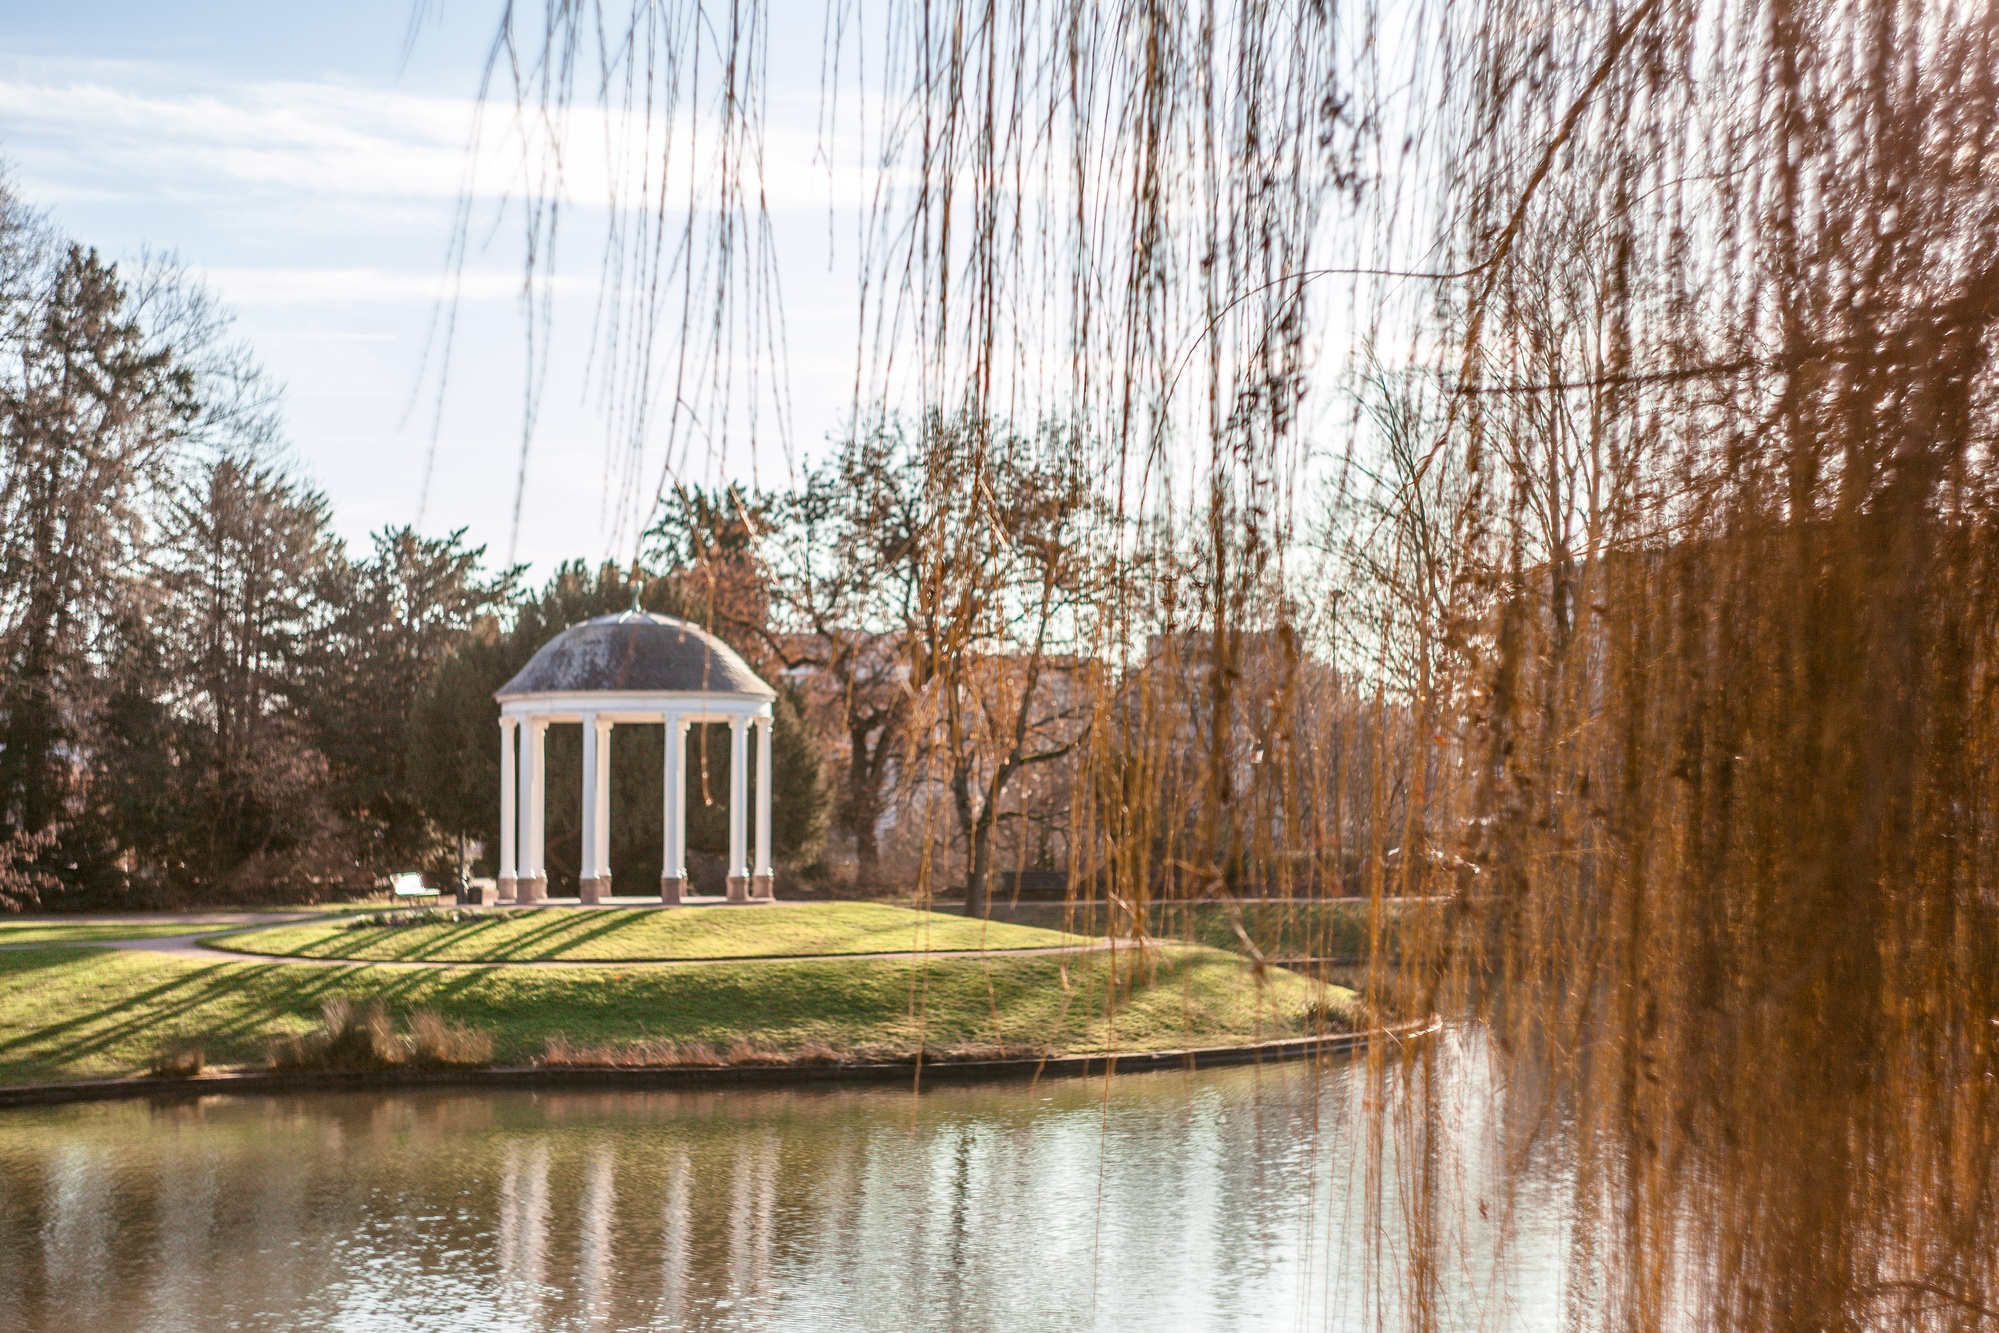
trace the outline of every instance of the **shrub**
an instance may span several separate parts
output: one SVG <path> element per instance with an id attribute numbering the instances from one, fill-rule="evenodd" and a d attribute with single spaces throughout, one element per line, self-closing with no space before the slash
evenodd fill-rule
<path id="1" fill-rule="evenodd" d="M 489 911 L 477 908 L 412 908 L 366 913 L 353 916 L 342 926 L 346 930 L 396 928 L 425 925 L 462 923 L 489 920 L 506 920 L 516 913 Z"/>
<path id="2" fill-rule="evenodd" d="M 388 1015 L 378 1000 L 361 1005 L 341 997 L 324 1002 L 319 1029 L 277 1040 L 268 1052 L 271 1068 L 285 1072 L 316 1070 L 367 1070 L 389 1068 L 400 1063 L 400 1045 L 395 1039 Z"/>

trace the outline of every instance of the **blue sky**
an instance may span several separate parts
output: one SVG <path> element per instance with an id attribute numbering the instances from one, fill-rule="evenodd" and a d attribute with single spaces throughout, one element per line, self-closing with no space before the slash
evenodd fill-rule
<path id="1" fill-rule="evenodd" d="M 525 339 L 519 308 L 519 229 L 490 199 L 463 267 L 456 340 L 436 422 L 435 468 L 425 497 L 438 386 L 434 328 L 481 70 L 500 7 L 494 0 L 432 2 L 412 36 L 412 0 L 343 0 L 336 4 L 0 0 L 8 40 L 0 58 L 0 150 L 20 192 L 73 237 L 118 258 L 149 248 L 175 252 L 236 311 L 241 329 L 286 388 L 289 433 L 298 466 L 331 497 L 341 533 L 356 544 L 380 526 L 418 521 L 431 533 L 462 527 L 498 561 L 511 549 L 542 572 L 564 556 L 629 557 L 635 504 L 642 508 L 661 474 L 661 456 L 646 459 L 641 486 L 613 481 L 606 420 L 585 378 L 595 269 L 590 247 L 604 219 L 596 200 L 577 197 L 556 322 L 556 350 L 531 449 L 519 528 L 513 514 L 521 443 Z M 847 366 L 824 326 L 849 327 L 847 308 L 828 276 L 824 198 L 781 201 L 779 228 L 821 240 L 786 242 L 787 305 L 794 345 L 794 436 L 808 449 L 834 425 Z M 750 474 L 776 482 L 796 452 L 734 441 L 709 449 L 692 481 Z M 780 31 L 777 58 L 817 72 L 817 18 Z M 798 101 L 808 135 L 815 88 Z"/>
<path id="2" fill-rule="evenodd" d="M 342 0 L 330 4 L 189 0 L 170 5 L 114 0 L 0 0 L 0 152 L 20 192 L 72 236 L 118 258 L 149 248 L 174 252 L 236 311 L 240 329 L 286 388 L 289 437 L 298 467 L 330 496 L 340 533 L 358 546 L 380 527 L 414 522 L 431 535 L 463 527 L 495 564 L 514 556 L 542 574 L 565 557 L 628 559 L 663 482 L 784 484 L 848 415 L 862 357 L 905 377 L 914 359 L 859 337 L 854 225 L 876 177 L 862 175 L 867 141 L 844 136 L 829 161 L 819 153 L 823 0 L 772 0 L 761 177 L 782 284 L 783 375 L 739 350 L 724 360 L 729 389 L 685 390 L 702 419 L 669 447 L 655 416 L 634 444 L 603 378 L 619 361 L 594 340 L 608 175 L 638 160 L 604 118 L 575 117 L 566 154 L 567 202 L 546 382 L 523 465 L 528 336 L 521 310 L 521 219 L 505 202 L 522 154 L 502 143 L 483 163 L 472 199 L 474 242 L 455 271 L 447 258 L 466 173 L 480 77 L 502 8 L 501 0 L 429 0 L 413 32 L 413 0 Z M 1064 343 L 1055 306 L 1020 313 L 1021 416 L 1035 415 L 1033 373 L 1061 389 L 1065 367 L 1040 362 Z M 673 400 L 678 298 L 668 297 L 652 362 L 655 402 Z M 1344 364 L 1352 320 L 1330 283 L 1323 291 L 1335 372 Z M 452 357 L 442 380 L 435 332 L 448 280 L 459 284 Z M 785 414 L 759 410 L 754 429 L 736 401 L 753 372 L 767 397 L 781 384 Z M 876 377 L 863 391 L 887 400 L 924 389 Z M 1345 412 L 1341 397 L 1314 397 L 1311 411 Z"/>

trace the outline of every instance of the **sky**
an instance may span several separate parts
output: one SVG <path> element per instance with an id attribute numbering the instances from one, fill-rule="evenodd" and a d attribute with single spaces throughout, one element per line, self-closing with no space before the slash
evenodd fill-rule
<path id="1" fill-rule="evenodd" d="M 291 461 L 329 498 L 339 534 L 362 551 L 375 531 L 411 523 L 432 537 L 461 529 L 494 566 L 521 561 L 536 581 L 566 558 L 631 560 L 660 490 L 669 483 L 786 485 L 851 415 L 858 363 L 899 364 L 859 338 L 855 225 L 871 187 L 841 139 L 835 168 L 821 152 L 822 0 L 771 0 L 761 173 L 782 300 L 781 374 L 757 369 L 767 402 L 752 421 L 742 407 L 746 338 L 722 360 L 733 378 L 726 394 L 691 386 L 678 396 L 696 419 L 669 440 L 657 416 L 636 431 L 619 409 L 634 399 L 608 377 L 629 345 L 598 337 L 608 191 L 619 164 L 657 161 L 656 148 L 619 142 L 619 123 L 592 110 L 572 119 L 565 154 L 563 245 L 552 279 L 553 323 L 537 328 L 524 312 L 520 139 L 508 136 L 506 106 L 481 118 L 478 91 L 504 0 L 342 0 L 336 4 L 276 4 L 269 1 L 0 0 L 0 156 L 18 193 L 70 237 L 126 262 L 145 251 L 172 252 L 236 314 L 238 330 L 284 388 Z M 1033 356 L 1064 345 L 1042 311 L 1041 330 L 1024 314 L 1020 340 Z M 666 299 L 654 366 L 672 368 L 679 305 Z M 1333 350 L 1354 344 L 1326 287 Z M 1314 394 L 1309 408 L 1342 420 L 1343 398 Z M 452 247 L 461 207 L 470 221 L 461 253 Z M 655 376 L 654 399 L 671 403 L 672 386 Z M 891 405 L 902 387 L 865 391 Z M 530 346 L 548 350 L 538 378 Z M 477 125 L 484 151 L 468 151 Z"/>
<path id="2" fill-rule="evenodd" d="M 541 575 L 566 557 L 629 559 L 643 510 L 665 475 L 663 449 L 642 460 L 636 482 L 614 475 L 611 422 L 590 391 L 595 245 L 606 215 L 597 199 L 577 198 L 557 275 L 553 352 L 523 464 L 528 342 L 522 307 L 521 223 L 500 202 L 506 171 L 489 171 L 472 196 L 470 242 L 459 265 L 449 259 L 482 70 L 501 6 L 494 0 L 431 0 L 413 29 L 413 0 L 343 0 L 338 4 L 274 4 L 269 1 L 0 0 L 0 152 L 19 194 L 70 237 L 126 262 L 145 250 L 173 252 L 236 313 L 238 329 L 284 387 L 292 462 L 330 498 L 339 534 L 360 548 L 381 527 L 413 523 L 434 535 L 462 528 L 496 565 L 511 555 Z M 800 189 L 777 201 L 785 264 L 793 357 L 789 435 L 752 444 L 736 434 L 680 461 L 689 481 L 778 480 L 823 440 L 841 414 L 844 361 L 833 353 L 850 320 L 828 277 L 825 198 Z M 778 28 L 773 63 L 817 70 L 817 21 Z M 817 95 L 789 98 L 779 79 L 776 118 Z M 447 369 L 439 330 L 454 315 Z"/>

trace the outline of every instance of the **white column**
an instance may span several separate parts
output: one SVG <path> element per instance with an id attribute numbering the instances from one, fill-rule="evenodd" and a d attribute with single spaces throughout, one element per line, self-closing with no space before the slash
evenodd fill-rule
<path id="1" fill-rule="evenodd" d="M 543 863 L 545 816 L 545 719 L 532 717 L 524 720 L 523 753 L 520 769 L 521 810 L 519 814 L 520 842 L 517 889 L 519 901 L 538 902 L 546 899 L 546 875 Z"/>
<path id="2" fill-rule="evenodd" d="M 772 731 L 775 717 L 759 718 L 757 725 L 756 801 L 755 808 L 755 855 L 752 873 L 752 897 L 769 898 L 773 895 L 771 804 L 772 792 Z"/>
<path id="3" fill-rule="evenodd" d="M 663 903 L 677 904 L 686 890 L 685 843 L 686 795 L 686 720 L 681 714 L 664 714 L 663 799 L 663 847 L 661 895 Z"/>
<path id="4" fill-rule="evenodd" d="M 596 721 L 597 743 L 596 750 L 595 817 L 593 825 L 601 897 L 609 897 L 612 889 L 612 872 L 610 858 L 610 837 L 612 778 L 612 719 L 600 716 Z"/>
<path id="5" fill-rule="evenodd" d="M 518 790 L 515 759 L 519 724 L 516 718 L 504 716 L 499 719 L 502 741 L 500 779 L 500 817 L 496 898 L 503 900 L 514 900 L 517 890 L 517 830 Z"/>
<path id="6" fill-rule="evenodd" d="M 598 717 L 598 822 L 596 826 L 596 844 L 598 848 L 598 879 L 604 880 L 604 897 L 612 896 L 612 725 L 617 725 L 608 717 Z"/>
<path id="7" fill-rule="evenodd" d="M 579 852 L 579 879 L 586 884 L 597 876 L 595 849 L 595 820 L 598 742 L 594 714 L 586 713 L 582 717 L 582 759 L 581 766 L 582 798 L 580 816 Z"/>
<path id="8" fill-rule="evenodd" d="M 739 714 L 730 719 L 731 739 L 730 790 L 728 804 L 729 829 L 728 898 L 730 902 L 745 902 L 749 897 L 746 826 L 747 822 L 747 718 Z"/>
<path id="9" fill-rule="evenodd" d="M 609 878 L 607 862 L 608 840 L 609 749 L 610 721 L 595 713 L 583 713 L 582 718 L 582 796 L 580 842 L 579 899 L 586 904 L 599 901 L 605 895 Z"/>

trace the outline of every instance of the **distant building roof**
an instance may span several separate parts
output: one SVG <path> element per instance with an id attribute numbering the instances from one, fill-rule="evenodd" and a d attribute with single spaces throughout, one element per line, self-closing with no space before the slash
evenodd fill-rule
<path id="1" fill-rule="evenodd" d="M 495 694 L 499 699 L 528 694 L 612 691 L 643 692 L 700 692 L 775 699 L 775 691 L 755 674 L 732 648 L 700 627 L 680 619 L 636 611 L 597 617 L 571 626 L 540 649 L 526 666 Z"/>

